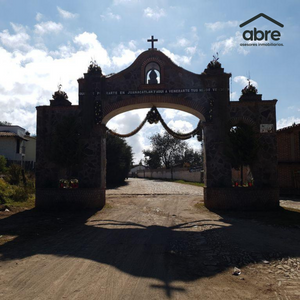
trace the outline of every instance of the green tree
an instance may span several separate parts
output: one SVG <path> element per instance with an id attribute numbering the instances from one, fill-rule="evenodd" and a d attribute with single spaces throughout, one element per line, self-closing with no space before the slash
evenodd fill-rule
<path id="1" fill-rule="evenodd" d="M 144 150 L 143 153 L 145 158 L 144 161 L 146 165 L 152 169 L 160 168 L 161 166 L 161 161 L 160 156 L 158 152 L 154 150 Z"/>
<path id="2" fill-rule="evenodd" d="M 133 157 L 132 148 L 128 145 L 124 139 L 114 136 L 108 134 L 106 141 L 106 157 L 107 161 L 106 172 L 106 180 L 108 185 L 113 185 L 122 183 L 128 176 L 132 163 Z"/>
<path id="3" fill-rule="evenodd" d="M 0 155 L 0 174 L 3 173 L 7 172 L 6 171 L 6 166 L 7 162 L 4 156 L 2 155 Z"/>
<path id="4" fill-rule="evenodd" d="M 228 149 L 226 152 L 226 154 L 230 160 L 232 167 L 237 170 L 241 170 L 241 185 L 244 181 L 243 174 L 243 166 L 250 166 L 254 163 L 256 159 L 259 146 L 258 140 L 252 127 L 243 123 L 239 123 L 238 125 L 231 128 L 229 132 L 229 142 Z"/>
<path id="5" fill-rule="evenodd" d="M 143 151 L 145 158 L 145 163 L 151 168 L 155 168 L 159 167 L 163 165 L 168 169 L 173 167 L 174 165 L 182 163 L 187 162 L 194 166 L 199 165 L 202 160 L 200 152 L 195 151 L 188 146 L 187 142 L 177 139 L 166 132 L 163 134 L 155 134 L 152 136 L 150 138 L 152 150 L 147 150 Z"/>
<path id="6" fill-rule="evenodd" d="M 187 162 L 189 163 L 191 167 L 203 167 L 203 155 L 202 150 L 195 150 L 191 148 L 188 148 L 185 152 L 183 157 L 182 158 L 182 162 Z"/>
<path id="7" fill-rule="evenodd" d="M 7 172 L 8 173 L 7 178 L 9 183 L 13 185 L 19 185 L 22 178 L 22 170 L 21 166 L 16 164 L 12 164 L 8 169 Z"/>
<path id="8" fill-rule="evenodd" d="M 0 126 L 11 125 L 12 125 L 12 124 L 6 121 L 0 121 Z"/>

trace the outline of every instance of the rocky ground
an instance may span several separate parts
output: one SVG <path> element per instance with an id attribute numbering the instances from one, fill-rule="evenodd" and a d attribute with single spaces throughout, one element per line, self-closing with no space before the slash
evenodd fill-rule
<path id="1" fill-rule="evenodd" d="M 101 211 L 95 212 L 67 213 L 59 212 L 43 213 L 32 210 L 16 212 L 7 211 L 0 213 L 0 299 L 6 299 L 153 299 L 300 299 L 300 214 L 296 211 L 281 210 L 276 212 L 245 213 L 231 212 L 210 212 L 202 205 L 203 189 L 198 187 L 154 180 L 131 179 L 123 187 L 107 190 L 107 207 Z M 300 202 L 294 199 L 283 199 L 280 205 L 297 209 Z"/>

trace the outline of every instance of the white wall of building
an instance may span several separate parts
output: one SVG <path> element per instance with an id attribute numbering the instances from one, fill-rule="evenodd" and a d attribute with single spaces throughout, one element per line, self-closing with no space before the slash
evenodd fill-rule
<path id="1" fill-rule="evenodd" d="M 170 169 L 147 169 L 142 171 L 138 171 L 137 173 L 137 177 L 142 178 L 146 178 L 165 179 L 182 180 L 194 182 L 203 182 L 203 175 L 204 173 L 199 170 L 194 172 L 190 172 L 188 169 L 182 168 L 177 168 L 172 170 Z"/>
<path id="2" fill-rule="evenodd" d="M 25 152 L 25 161 L 30 161 L 35 162 L 36 160 L 36 137 L 26 136 L 25 138 L 29 140 L 25 142 L 26 151 Z"/>
<path id="3" fill-rule="evenodd" d="M 22 146 L 23 146 L 25 142 L 24 141 L 20 141 L 20 149 L 18 154 L 17 151 L 17 139 L 14 137 L 2 137 L 0 140 L 0 155 L 6 156 L 4 157 L 8 160 L 22 161 Z"/>
<path id="4" fill-rule="evenodd" d="M 19 126 L 0 126 L 0 132 L 7 132 L 16 134 L 18 136 L 1 136 L 0 141 L 0 155 L 4 155 L 7 160 L 17 161 L 34 162 L 36 161 L 36 137 L 26 136 L 26 130 Z M 17 152 L 17 145 L 19 142 L 19 149 Z"/>

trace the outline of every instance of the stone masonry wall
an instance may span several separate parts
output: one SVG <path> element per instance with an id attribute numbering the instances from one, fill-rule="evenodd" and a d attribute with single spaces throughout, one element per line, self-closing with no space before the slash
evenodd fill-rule
<path id="1" fill-rule="evenodd" d="M 289 127 L 283 128 L 277 131 L 278 157 L 278 165 L 279 185 L 281 193 L 285 195 L 300 195 L 300 123 Z"/>

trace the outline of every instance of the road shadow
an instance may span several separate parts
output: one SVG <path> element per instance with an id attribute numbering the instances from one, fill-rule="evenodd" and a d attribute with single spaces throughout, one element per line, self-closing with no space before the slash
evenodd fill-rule
<path id="1" fill-rule="evenodd" d="M 255 213 L 217 212 L 220 217 L 218 222 L 211 219 L 201 219 L 168 227 L 154 225 L 150 226 L 118 220 L 105 219 L 101 213 L 94 215 L 95 211 L 75 213 L 77 212 L 45 213 L 34 209 L 15 214 L 0 220 L 0 233 L 4 238 L 10 236 L 16 238 L 0 245 L 1 260 L 8 260 L 21 259 L 39 254 L 74 257 L 86 259 L 115 267 L 121 271 L 137 277 L 151 278 L 159 280 L 162 284 L 150 285 L 154 289 L 162 289 L 169 298 L 174 291 L 184 293 L 185 289 L 181 286 L 179 282 L 190 282 L 205 277 L 210 277 L 234 267 L 241 268 L 251 263 L 287 257 L 300 257 L 300 246 L 299 227 L 296 221 L 285 225 L 290 226 L 288 232 L 283 225 L 276 222 L 281 218 L 299 220 L 299 213 L 286 211 L 265 213 L 261 215 Z"/>
<path id="2" fill-rule="evenodd" d="M 106 190 L 117 190 L 121 188 L 129 185 L 128 179 L 120 183 L 113 183 L 107 184 Z"/>

